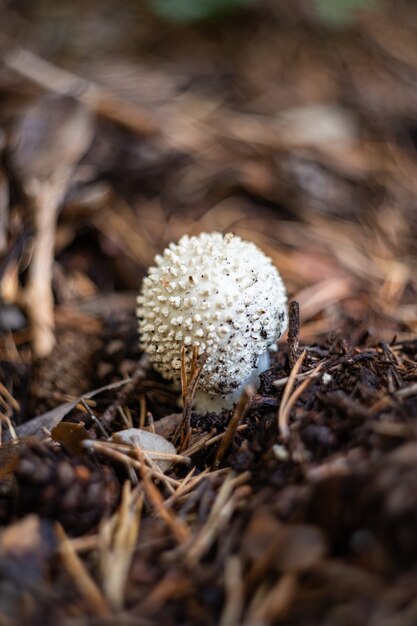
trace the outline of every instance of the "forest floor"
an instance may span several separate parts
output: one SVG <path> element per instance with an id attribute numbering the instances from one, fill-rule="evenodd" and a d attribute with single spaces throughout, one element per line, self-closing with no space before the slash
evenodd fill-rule
<path id="1" fill-rule="evenodd" d="M 414 626 L 417 621 L 417 265 L 417 8 L 410 2 L 386 3 L 384 10 L 359 14 L 356 20 L 339 28 L 325 26 L 303 3 L 267 2 L 220 22 L 188 26 L 163 23 L 131 2 L 105 1 L 99 11 L 93 2 L 7 4 L 0 11 L 0 624 L 198 626 Z M 191 440 L 186 443 L 177 429 L 184 424 L 175 393 L 151 368 L 138 346 L 135 299 L 142 278 L 156 253 L 183 234 L 214 230 L 231 231 L 258 244 L 278 266 L 292 299 L 300 304 L 300 323 L 292 306 L 290 339 L 284 338 L 257 392 L 232 413 L 191 415 Z M 178 454 L 165 474 L 137 451 L 107 441 L 114 431 L 140 425 L 176 441 Z M 53 334 L 44 324 L 52 314 Z M 54 262 L 49 276 L 48 250 Z"/>

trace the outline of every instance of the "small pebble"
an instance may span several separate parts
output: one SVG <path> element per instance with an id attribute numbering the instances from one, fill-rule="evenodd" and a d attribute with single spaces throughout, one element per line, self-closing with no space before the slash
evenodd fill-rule
<path id="1" fill-rule="evenodd" d="M 142 449 L 149 452 L 149 456 L 153 459 L 162 472 L 166 472 L 172 464 L 172 461 L 167 460 L 154 457 L 151 452 L 158 452 L 172 454 L 176 454 L 177 452 L 175 446 L 162 436 L 156 434 L 142 429 L 134 428 L 131 428 L 113 433 L 112 438 L 114 442 L 130 445 L 137 445 Z"/>

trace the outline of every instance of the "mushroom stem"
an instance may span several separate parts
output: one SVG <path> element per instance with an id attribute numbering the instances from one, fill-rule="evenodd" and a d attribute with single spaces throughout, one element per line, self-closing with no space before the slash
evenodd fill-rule
<path id="1" fill-rule="evenodd" d="M 269 351 L 265 351 L 258 359 L 257 367 L 251 373 L 232 393 L 225 395 L 211 395 L 200 389 L 197 390 L 194 397 L 194 408 L 201 413 L 208 412 L 220 412 L 223 410 L 230 410 L 239 400 L 245 388 L 249 385 L 257 389 L 259 385 L 259 375 L 270 367 L 270 358 Z"/>
<path id="2" fill-rule="evenodd" d="M 35 233 L 31 263 L 29 267 L 29 277 L 25 296 L 28 315 L 31 321 L 34 350 L 37 357 L 47 356 L 51 351 L 55 342 L 54 329 L 54 304 L 52 288 L 52 279 L 56 226 L 60 204 L 65 188 L 65 177 L 41 184 L 38 193 L 34 194 L 34 217 Z"/>

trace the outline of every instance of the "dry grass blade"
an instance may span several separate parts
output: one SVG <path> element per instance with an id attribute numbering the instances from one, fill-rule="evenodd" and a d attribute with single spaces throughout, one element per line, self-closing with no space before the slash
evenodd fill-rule
<path id="1" fill-rule="evenodd" d="M 308 378 L 306 378 L 294 392 L 287 401 L 282 410 L 281 419 L 281 423 L 286 426 L 286 433 L 285 437 L 289 436 L 288 435 L 288 421 L 290 413 L 293 407 L 298 399 L 309 386 L 314 382 L 317 377 L 317 375 L 322 368 L 322 364 L 319 364 L 311 374 Z"/>
<path id="2" fill-rule="evenodd" d="M 76 552 L 72 544 L 61 525 L 57 523 L 55 527 L 57 536 L 60 543 L 59 549 L 63 562 L 75 585 L 94 614 L 101 616 L 108 614 L 109 610 L 107 603 L 95 581 L 93 579 Z"/>
<path id="3" fill-rule="evenodd" d="M 293 388 L 296 380 L 296 377 L 302 365 L 306 355 L 306 351 L 304 350 L 299 357 L 296 362 L 293 368 L 284 391 L 284 393 L 280 405 L 278 413 L 278 427 L 280 432 L 284 439 L 288 439 L 289 432 L 287 420 L 288 420 L 288 412 L 286 411 L 286 407 Z"/>
<path id="4" fill-rule="evenodd" d="M 186 397 L 188 385 L 188 379 L 186 365 L 186 348 L 184 344 L 181 349 L 181 383 L 182 399 L 183 407 L 185 407 L 186 401 Z M 194 349 L 193 351 L 193 357 L 194 355 Z"/>
<path id="5" fill-rule="evenodd" d="M 204 435 L 192 444 L 182 452 L 186 456 L 191 456 L 205 448 L 208 442 L 211 440 L 213 431 L 210 432 Z"/>
<path id="6" fill-rule="evenodd" d="M 103 591 L 111 607 L 116 610 L 122 609 L 124 604 L 125 587 L 140 527 L 140 523 L 143 505 L 143 491 L 132 491 L 130 483 L 125 481 L 120 507 L 116 514 L 109 520 L 104 522 L 100 530 L 100 566 Z"/>
<path id="7" fill-rule="evenodd" d="M 1 398 L 1 394 L 14 410 L 18 411 L 20 410 L 20 406 L 19 404 L 12 395 L 9 391 L 3 384 L 0 380 L 0 396 Z"/>
<path id="8" fill-rule="evenodd" d="M 165 502 L 165 506 L 172 506 L 176 502 L 195 490 L 196 486 L 205 478 L 206 478 L 210 470 L 207 468 L 197 476 L 194 475 L 196 468 L 194 467 L 186 476 L 183 480 L 180 485 L 177 489 Z"/>
<path id="9" fill-rule="evenodd" d="M 183 417 L 182 421 L 174 435 L 173 440 L 174 444 L 181 435 L 181 442 L 179 448 L 181 452 L 189 443 L 191 431 L 191 417 L 192 405 L 199 378 L 200 376 L 208 355 L 204 353 L 200 358 L 200 363 L 198 359 L 198 346 L 193 346 L 189 375 L 187 375 L 187 360 L 186 347 L 182 345 L 181 354 L 181 380 L 183 411 Z"/>
<path id="10" fill-rule="evenodd" d="M 113 445 L 108 442 L 103 442 L 86 439 L 82 441 L 82 446 L 89 450 L 94 450 L 124 464 L 128 470 L 132 470 L 128 475 L 135 484 L 138 481 L 135 473 L 133 470 L 140 470 L 142 463 L 145 459 L 141 451 L 141 461 L 132 457 L 130 455 L 135 449 L 129 446 L 129 449 L 122 452 L 114 448 Z M 171 485 L 177 487 L 180 483 L 176 480 L 163 474 L 158 468 L 149 468 L 148 470 L 152 478 L 158 479 Z M 138 448 L 136 448 L 136 454 L 138 455 Z"/>
<path id="11" fill-rule="evenodd" d="M 299 374 L 294 378 L 297 382 L 305 380 L 306 378 L 310 378 L 310 376 L 314 373 L 315 369 L 314 367 L 313 369 L 303 373 Z M 277 389 L 286 385 L 290 377 L 288 376 L 289 377 L 285 377 L 278 379 L 272 383 Z M 324 361 L 322 361 L 323 366 L 324 365 Z"/>
<path id="12" fill-rule="evenodd" d="M 11 440 L 17 440 L 18 438 L 14 427 L 9 416 L 4 414 L 0 411 L 0 422 L 4 422 L 6 425 L 9 431 Z"/>
<path id="13" fill-rule="evenodd" d="M 247 410 L 251 399 L 254 393 L 254 389 L 250 386 L 247 386 L 244 390 L 238 403 L 235 409 L 232 417 L 228 425 L 215 456 L 213 464 L 214 469 L 218 468 L 227 450 L 231 444 L 235 433 Z"/>
<path id="14" fill-rule="evenodd" d="M 235 509 L 238 499 L 234 496 L 233 491 L 236 485 L 236 479 L 229 473 L 225 479 L 218 493 L 209 515 L 208 519 L 195 538 L 185 557 L 190 567 L 195 567 L 201 558 L 211 546 L 217 537 L 228 523 Z M 248 476 L 242 475 L 237 478 L 246 480 Z"/>
<path id="15" fill-rule="evenodd" d="M 140 448 L 137 448 L 137 452 L 140 462 L 139 470 L 140 472 L 145 493 L 149 500 L 156 514 L 164 520 L 171 530 L 177 541 L 181 543 L 187 540 L 190 535 L 190 530 L 184 521 L 180 519 L 170 510 L 166 506 L 163 498 L 160 492 L 150 479 L 150 469 L 146 466 L 144 456 Z"/>
<path id="16" fill-rule="evenodd" d="M 154 459 L 161 459 L 173 461 L 173 462 L 188 465 L 191 463 L 191 459 L 185 455 L 174 454 L 141 448 L 146 457 L 148 455 Z M 136 451 L 136 446 L 126 444 L 111 442 L 100 442 L 109 447 L 119 451 L 128 453 L 132 453 Z"/>
<path id="17" fill-rule="evenodd" d="M 151 456 L 144 451 L 142 451 L 145 459 L 148 466 L 151 470 L 159 470 L 158 466 L 155 461 L 151 458 Z M 172 495 L 175 491 L 174 487 L 172 486 L 170 482 L 163 479 L 161 479 L 161 481 L 165 486 L 168 492 Z M 138 446 L 135 446 L 136 450 L 138 449 Z"/>
<path id="18" fill-rule="evenodd" d="M 198 452 L 213 445 L 224 438 L 226 434 L 226 431 L 213 436 L 212 437 L 212 431 L 202 437 L 183 452 L 187 456 L 191 456 L 197 452 Z M 247 425 L 243 424 L 243 425 L 237 427 L 235 432 L 240 432 L 246 429 Z"/>

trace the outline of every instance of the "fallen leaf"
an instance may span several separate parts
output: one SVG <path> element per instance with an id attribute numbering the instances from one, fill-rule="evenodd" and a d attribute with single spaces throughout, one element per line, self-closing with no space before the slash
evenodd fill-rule
<path id="1" fill-rule="evenodd" d="M 65 444 L 71 448 L 74 448 L 78 450 L 82 449 L 80 443 L 90 436 L 84 426 L 83 422 L 76 423 L 72 422 L 61 422 L 54 427 L 51 432 L 51 435 L 54 440 Z"/>
<path id="2" fill-rule="evenodd" d="M 119 388 L 132 381 L 128 378 L 99 388 L 86 393 L 75 400 L 71 402 L 64 403 L 41 415 L 31 419 L 15 428 L 16 435 L 20 438 L 30 436 L 40 437 L 45 436 L 44 429 L 51 431 L 56 425 L 60 423 L 69 412 L 82 400 L 91 398 L 105 391 Z M 4 441 L 6 442 L 10 440 L 10 434 L 5 432 Z"/>

